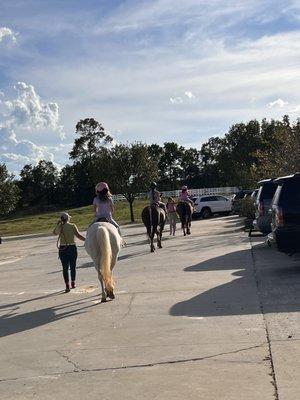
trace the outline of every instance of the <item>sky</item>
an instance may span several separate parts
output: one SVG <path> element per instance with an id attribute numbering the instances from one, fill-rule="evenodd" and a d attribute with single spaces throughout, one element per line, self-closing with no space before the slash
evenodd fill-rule
<path id="1" fill-rule="evenodd" d="M 271 1 L 267 0 L 83 0 L 0 0 L 0 162 L 6 164 L 9 170 L 17 175 L 24 164 L 35 164 L 41 159 L 52 160 L 59 168 L 69 162 L 68 155 L 75 138 L 75 125 L 81 118 L 94 117 L 118 143 L 138 141 L 162 144 L 167 141 L 174 141 L 186 147 L 199 148 L 210 136 L 223 136 L 232 124 L 252 119 L 279 118 L 288 113 L 293 121 L 300 116 L 300 0 Z"/>

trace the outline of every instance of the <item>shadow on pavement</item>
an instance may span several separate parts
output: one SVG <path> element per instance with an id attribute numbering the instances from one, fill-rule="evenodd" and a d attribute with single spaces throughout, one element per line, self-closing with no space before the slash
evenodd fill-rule
<path id="1" fill-rule="evenodd" d="M 187 300 L 174 304 L 169 311 L 170 315 L 175 316 L 202 317 L 256 314 L 261 312 L 257 288 L 255 280 L 251 250 L 248 249 L 225 254 L 185 268 L 186 272 L 224 271 L 229 270 L 233 270 L 232 274 L 233 280 L 227 283 L 218 286 L 197 295 Z M 292 259 L 271 249 L 267 248 L 264 244 L 255 245 L 255 258 L 259 257 L 259 265 L 257 273 L 259 284 L 259 288 L 261 299 L 266 306 L 266 312 L 271 313 L 279 312 L 300 311 L 300 261 L 296 259 Z"/>
<path id="2" fill-rule="evenodd" d="M 44 299 L 52 297 L 57 295 L 61 293 L 61 291 L 53 293 L 52 293 L 29 299 L 13 303 L 8 304 L 0 305 L 0 310 L 2 309 L 6 309 L 12 307 L 16 307 L 23 304 L 30 302 Z"/>
<path id="3" fill-rule="evenodd" d="M 24 313 L 20 314 L 17 313 L 18 307 L 14 307 L 11 303 L 7 308 L 12 307 L 5 315 L 0 316 L 0 337 L 3 337 L 33 329 L 46 324 L 57 321 L 64 318 L 84 313 L 88 309 L 97 305 L 88 303 L 89 298 L 82 300 L 76 300 L 64 304 Z"/>

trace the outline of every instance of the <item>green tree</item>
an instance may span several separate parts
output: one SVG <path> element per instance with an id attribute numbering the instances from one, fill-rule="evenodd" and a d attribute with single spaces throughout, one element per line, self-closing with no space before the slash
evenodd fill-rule
<path id="1" fill-rule="evenodd" d="M 19 200 L 19 195 L 20 191 L 18 187 L 13 180 L 14 176 L 9 173 L 5 164 L 0 164 L 0 215 L 5 215 L 13 211 L 16 207 Z"/>
<path id="2" fill-rule="evenodd" d="M 103 126 L 99 122 L 92 118 L 87 118 L 79 121 L 76 125 L 76 134 L 80 136 L 75 139 L 73 147 L 70 153 L 70 159 L 74 160 L 74 169 L 73 169 L 75 184 L 75 194 L 79 205 L 91 203 L 91 199 L 94 194 L 94 186 L 100 180 L 99 176 L 103 180 L 107 179 L 107 160 L 109 156 L 109 147 L 113 140 L 111 136 L 105 133 Z"/>
<path id="3" fill-rule="evenodd" d="M 93 118 L 87 118 L 79 121 L 76 125 L 76 134 L 80 136 L 75 139 L 73 147 L 69 154 L 71 159 L 78 161 L 82 161 L 87 159 L 91 163 L 95 159 L 101 150 L 113 141 L 113 139 L 110 135 L 106 134 L 103 126 L 97 121 Z"/>
<path id="4" fill-rule="evenodd" d="M 29 206 L 38 205 L 55 204 L 57 201 L 56 191 L 58 178 L 58 171 L 55 165 L 50 161 L 40 160 L 38 164 L 35 166 L 28 164 L 24 166 L 20 173 L 20 177 L 19 186 L 22 192 L 22 205 L 31 205 Z"/>
<path id="5" fill-rule="evenodd" d="M 157 179 L 158 171 L 156 162 L 151 159 L 148 152 L 148 146 L 141 143 L 134 143 L 132 144 L 120 144 L 111 149 L 110 154 L 109 170 L 110 174 L 109 178 L 110 186 L 115 193 L 121 194 L 125 197 L 129 204 L 131 220 L 134 223 L 133 203 L 137 196 L 148 189 L 151 181 Z"/>
<path id="6" fill-rule="evenodd" d="M 272 121 L 272 128 L 273 130 L 271 140 L 266 141 L 263 149 L 257 151 L 256 155 L 258 159 L 258 164 L 253 169 L 253 174 L 257 180 L 265 178 L 276 177 L 291 174 L 300 171 L 300 120 L 296 121 L 294 124 L 290 124 L 288 117 L 284 115 L 282 121 Z"/>
<path id="7" fill-rule="evenodd" d="M 197 149 L 193 148 L 184 149 L 182 153 L 180 161 L 181 171 L 181 181 L 189 186 L 195 186 L 199 185 L 200 181 L 200 153 Z"/>

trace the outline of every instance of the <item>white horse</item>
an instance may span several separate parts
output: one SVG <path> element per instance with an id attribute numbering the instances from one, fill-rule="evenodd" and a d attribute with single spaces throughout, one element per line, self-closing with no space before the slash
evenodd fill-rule
<path id="1" fill-rule="evenodd" d="M 101 285 L 102 293 L 101 301 L 105 302 L 107 297 L 114 299 L 114 281 L 112 277 L 112 272 L 117 260 L 121 245 L 122 240 L 118 232 L 117 228 L 110 223 L 106 222 L 98 222 L 88 226 L 85 243 L 85 249 L 94 262 L 95 269 L 97 270 L 99 280 Z"/>

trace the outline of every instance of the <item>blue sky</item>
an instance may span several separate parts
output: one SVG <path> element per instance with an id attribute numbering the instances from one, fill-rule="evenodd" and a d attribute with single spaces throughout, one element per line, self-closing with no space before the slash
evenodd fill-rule
<path id="1" fill-rule="evenodd" d="M 36 163 L 40 158 L 50 159 L 61 166 L 68 162 L 68 153 L 74 139 L 75 124 L 80 118 L 95 117 L 118 142 L 138 141 L 162 143 L 166 141 L 175 141 L 183 145 L 200 148 L 202 143 L 214 135 L 223 135 L 233 123 L 256 118 L 278 118 L 287 113 L 294 119 L 300 116 L 300 97 L 298 88 L 300 81 L 300 1 L 287 1 L 173 0 L 139 1 L 94 0 L 0 0 L 0 162 L 6 162 L 10 170 L 17 173 L 26 162 Z"/>

